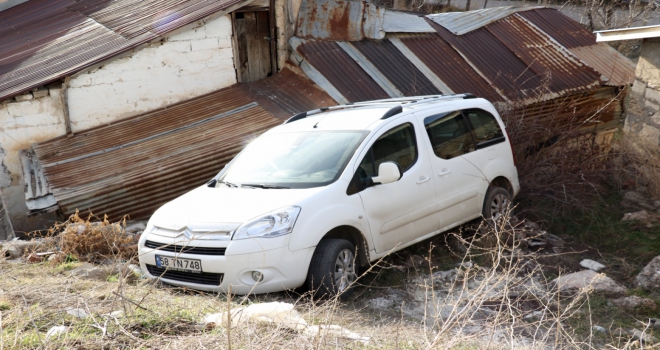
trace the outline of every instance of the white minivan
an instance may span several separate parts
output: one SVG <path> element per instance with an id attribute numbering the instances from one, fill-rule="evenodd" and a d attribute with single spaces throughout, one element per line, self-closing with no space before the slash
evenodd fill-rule
<path id="1" fill-rule="evenodd" d="M 372 101 L 330 107 L 299 114 L 255 139 L 212 180 L 164 205 L 154 213 L 139 241 L 139 261 L 144 274 L 170 284 L 213 292 L 266 293 L 306 286 L 320 294 L 347 294 L 362 267 L 386 255 L 478 217 L 492 217 L 501 214 L 520 189 L 511 145 L 502 121 L 491 102 L 468 94 L 424 96 Z"/>

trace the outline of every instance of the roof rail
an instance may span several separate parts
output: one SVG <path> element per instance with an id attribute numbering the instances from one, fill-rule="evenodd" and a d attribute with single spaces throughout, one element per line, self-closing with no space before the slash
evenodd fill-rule
<path id="1" fill-rule="evenodd" d="M 351 103 L 347 104 L 321 108 L 297 114 L 285 121 L 284 124 L 290 123 L 322 112 L 360 107 L 373 106 L 377 106 L 384 104 L 401 103 L 401 105 L 394 107 L 386 112 L 381 119 L 386 119 L 402 112 L 402 105 L 409 103 L 414 104 L 434 102 L 443 100 L 458 99 L 466 99 L 477 98 L 476 96 L 470 93 L 461 93 L 463 94 L 439 95 L 431 95 L 417 96 L 394 98 L 360 102 Z"/>

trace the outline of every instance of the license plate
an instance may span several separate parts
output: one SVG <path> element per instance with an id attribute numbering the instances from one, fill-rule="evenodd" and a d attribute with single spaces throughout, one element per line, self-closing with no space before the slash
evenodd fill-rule
<path id="1" fill-rule="evenodd" d="M 201 264 L 201 260 L 196 259 L 192 259 L 178 258 L 157 255 L 155 256 L 156 264 L 159 267 L 166 268 L 170 270 L 183 271 L 194 273 L 202 273 Z"/>

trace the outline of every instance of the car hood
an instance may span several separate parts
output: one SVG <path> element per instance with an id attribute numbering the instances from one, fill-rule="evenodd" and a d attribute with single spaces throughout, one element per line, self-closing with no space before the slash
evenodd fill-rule
<path id="1" fill-rule="evenodd" d="M 156 211 L 150 220 L 150 224 L 164 228 L 178 230 L 189 225 L 219 223 L 227 224 L 227 229 L 232 229 L 249 220 L 271 211 L 292 205 L 322 190 L 322 188 L 300 189 L 270 189 L 248 188 L 229 188 L 225 187 L 213 188 L 202 186 L 183 195 L 165 204 Z"/>

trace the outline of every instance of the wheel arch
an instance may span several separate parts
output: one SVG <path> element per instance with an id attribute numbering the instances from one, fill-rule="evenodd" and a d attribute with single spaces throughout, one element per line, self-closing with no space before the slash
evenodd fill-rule
<path id="1" fill-rule="evenodd" d="M 368 244 L 364 236 L 361 231 L 354 227 L 349 225 L 343 225 L 334 228 L 325 234 L 322 239 L 331 238 L 345 239 L 352 243 L 357 249 L 357 254 L 358 262 L 360 266 L 365 266 L 369 264 L 369 249 Z"/>
<path id="2" fill-rule="evenodd" d="M 510 180 L 504 176 L 497 176 L 490 182 L 489 187 L 489 188 L 494 187 L 499 187 L 503 188 L 508 191 L 512 198 L 514 195 L 514 190 Z"/>

